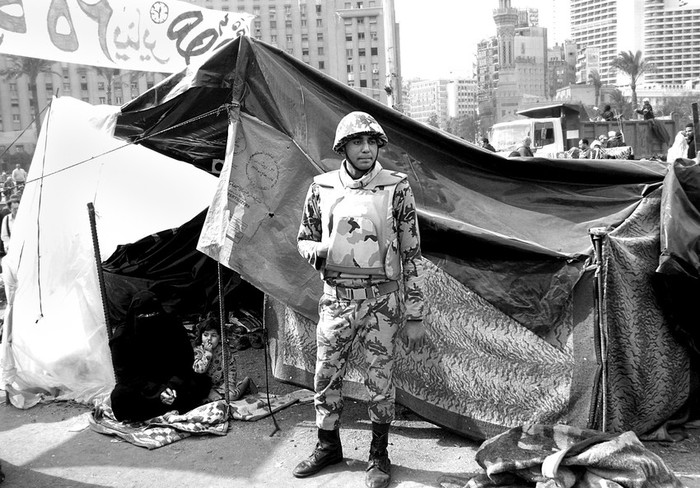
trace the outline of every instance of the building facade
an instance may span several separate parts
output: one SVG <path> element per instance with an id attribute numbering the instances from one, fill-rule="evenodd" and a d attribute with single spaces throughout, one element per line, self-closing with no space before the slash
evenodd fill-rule
<path id="1" fill-rule="evenodd" d="M 400 109 L 402 105 L 401 90 L 400 50 L 392 0 L 185 0 L 200 7 L 224 11 L 244 12 L 256 15 L 251 24 L 251 36 L 277 47 L 293 56 L 382 103 L 388 103 Z M 54 95 L 70 96 L 92 104 L 106 104 L 121 105 L 127 103 L 164 79 L 167 74 L 105 69 L 66 63 L 48 63 L 50 72 L 39 74 L 37 81 L 37 94 L 40 110 L 44 111 Z M 12 143 L 31 154 L 34 150 L 37 130 L 30 130 L 34 116 L 30 101 L 32 98 L 27 75 L 13 80 L 0 79 L 0 153 Z M 0 55 L 0 70 L 10 65 L 8 56 Z"/>
<path id="2" fill-rule="evenodd" d="M 252 22 L 251 36 L 279 48 L 319 70 L 382 103 L 401 106 L 401 96 L 400 58 L 397 26 L 394 21 L 393 1 L 383 0 L 186 0 L 198 6 L 215 10 L 245 12 L 255 16 Z"/>
<path id="3" fill-rule="evenodd" d="M 662 85 L 683 84 L 700 77 L 700 31 L 698 27 L 700 23 L 700 2 L 696 0 L 645 0 L 643 23 L 645 33 L 644 52 L 645 58 L 656 66 L 656 70 L 645 75 L 645 82 Z"/>

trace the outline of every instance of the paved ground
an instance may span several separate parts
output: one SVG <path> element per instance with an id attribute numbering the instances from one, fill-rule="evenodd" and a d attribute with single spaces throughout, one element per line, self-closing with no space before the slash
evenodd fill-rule
<path id="1" fill-rule="evenodd" d="M 308 405 L 291 406 L 277 413 L 276 418 L 281 430 L 271 437 L 275 425 L 270 418 L 254 422 L 232 422 L 232 427 L 227 436 L 192 437 L 152 451 L 137 447 L 112 437 L 98 434 L 87 428 L 88 407 L 73 403 L 56 402 L 40 405 L 28 410 L 19 410 L 7 404 L 0 404 L 0 459 L 7 477 L 1 488 L 124 487 L 172 488 L 185 487 L 342 487 L 363 486 L 364 467 L 370 435 L 364 404 L 349 401 L 345 416 L 347 420 L 342 433 L 345 461 L 312 478 L 297 480 L 289 473 L 297 462 L 308 455 L 315 441 L 312 406 Z M 454 488 L 462 486 L 471 473 L 481 471 L 473 459 L 479 444 L 445 431 L 402 409 L 391 436 L 390 453 L 394 466 L 393 487 L 431 487 Z M 700 431 L 694 430 L 688 439 L 674 444 L 647 443 L 647 447 L 661 456 L 690 488 L 700 488 Z M 258 385 L 265 385 L 260 350 L 251 349 L 239 352 L 238 363 L 241 373 L 251 376 Z M 297 388 L 273 381 L 269 391 L 282 395 Z"/>

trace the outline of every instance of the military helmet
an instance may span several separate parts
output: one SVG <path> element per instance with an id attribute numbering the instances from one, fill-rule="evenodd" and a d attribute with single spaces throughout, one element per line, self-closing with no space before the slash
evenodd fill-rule
<path id="1" fill-rule="evenodd" d="M 371 135 L 376 136 L 378 145 L 380 148 L 388 143 L 388 139 L 382 128 L 372 116 L 364 112 L 356 111 L 348 114 L 340 121 L 337 127 L 333 149 L 335 152 L 342 153 L 343 148 L 349 140 L 362 135 Z"/>

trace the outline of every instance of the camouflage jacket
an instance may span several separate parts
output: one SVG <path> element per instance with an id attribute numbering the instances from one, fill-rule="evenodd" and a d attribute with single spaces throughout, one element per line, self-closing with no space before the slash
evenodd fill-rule
<path id="1" fill-rule="evenodd" d="M 422 272 L 422 259 L 420 247 L 420 240 L 414 196 L 408 181 L 404 179 L 396 187 L 393 200 L 393 223 L 398 239 L 402 270 L 403 284 L 407 320 L 421 320 L 423 313 Z M 316 269 L 320 271 L 323 279 L 331 285 L 351 287 L 361 287 L 388 281 L 385 277 L 350 275 L 325 270 L 325 259 L 318 256 L 317 250 L 322 239 L 322 224 L 319 185 L 314 182 L 309 187 L 304 205 L 302 218 L 297 238 L 299 253 Z M 346 181 L 352 179 L 345 168 L 345 160 L 340 168 L 341 180 Z M 377 161 L 374 169 L 364 177 L 370 179 L 383 168 Z"/>

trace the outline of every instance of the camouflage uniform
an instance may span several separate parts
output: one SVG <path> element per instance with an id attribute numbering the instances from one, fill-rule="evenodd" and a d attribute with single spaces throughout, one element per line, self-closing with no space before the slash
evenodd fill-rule
<path id="1" fill-rule="evenodd" d="M 370 396 L 369 416 L 373 423 L 387 424 L 393 421 L 395 394 L 392 378 L 394 348 L 398 333 L 407 320 L 422 320 L 423 298 L 421 287 L 421 252 L 414 197 L 404 174 L 386 172 L 377 161 L 372 170 L 356 181 L 346 171 L 347 162 L 343 161 L 341 169 L 330 173 L 342 183 L 341 196 L 329 205 L 321 200 L 329 195 L 317 181 L 311 184 L 306 198 L 298 238 L 298 248 L 301 255 L 320 272 L 324 283 L 324 293 L 319 302 L 320 319 L 317 328 L 317 356 L 315 378 L 315 393 L 316 423 L 319 429 L 329 430 L 338 429 L 343 405 L 341 390 L 349 352 L 356 335 L 363 347 L 368 366 L 365 383 Z M 383 186 L 369 190 L 372 180 L 391 174 L 398 177 L 390 202 L 390 215 L 384 224 L 392 229 L 378 229 L 378 233 L 395 237 L 393 249 L 399 269 L 394 269 L 388 257 L 381 273 L 372 267 L 373 255 L 368 257 L 368 263 L 355 269 L 327 268 L 327 258 L 319 258 L 317 249 L 324 235 L 324 225 L 331 227 L 336 226 L 336 233 L 344 231 L 350 236 L 345 241 L 351 245 L 345 251 L 352 253 L 354 242 L 360 246 L 368 237 L 361 234 L 365 229 L 354 220 L 334 221 L 334 215 L 323 215 L 322 208 L 337 209 L 336 203 L 343 201 L 353 204 L 353 199 L 367 198 L 368 193 L 384 191 Z M 344 262 L 356 263 L 360 258 L 354 256 Z M 361 289 L 357 294 L 347 289 Z M 333 229 L 326 228 L 326 237 Z M 363 238 L 353 237 L 353 231 Z"/>

